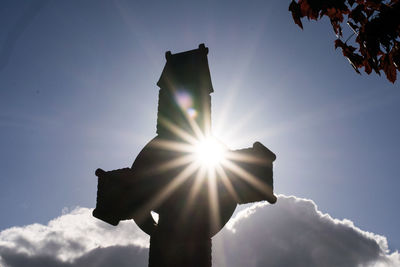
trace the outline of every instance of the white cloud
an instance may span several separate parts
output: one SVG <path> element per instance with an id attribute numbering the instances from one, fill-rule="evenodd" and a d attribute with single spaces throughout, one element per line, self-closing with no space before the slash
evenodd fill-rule
<path id="1" fill-rule="evenodd" d="M 148 247 L 149 238 L 131 221 L 125 221 L 120 223 L 118 227 L 114 227 L 92 217 L 92 210 L 87 208 L 77 208 L 68 213 L 63 215 L 50 221 L 48 225 L 34 224 L 22 227 L 13 227 L 0 232 L 0 256 L 6 261 L 4 254 L 10 255 L 10 252 L 27 257 L 48 257 L 61 262 L 71 262 L 95 249 L 114 246 L 135 246 L 139 248 L 144 249 Z"/>
<path id="2" fill-rule="evenodd" d="M 257 203 L 239 212 L 213 240 L 213 266 L 224 267 L 295 266 L 373 266 L 377 267 L 400 266 L 400 256 L 398 252 L 389 253 L 386 237 L 360 230 L 349 220 L 339 220 L 318 211 L 315 203 L 310 200 L 280 195 L 277 204 Z M 96 219 L 91 216 L 91 209 L 78 208 L 68 213 L 64 211 L 63 215 L 51 221 L 46 225 L 35 224 L 22 227 L 13 227 L 0 232 L 0 266 L 14 267 L 31 266 L 60 266 L 64 267 L 81 266 L 147 266 L 148 248 L 148 237 L 131 221 L 121 222 L 118 227 L 111 226 Z"/>
<path id="3" fill-rule="evenodd" d="M 281 195 L 274 206 L 264 202 L 255 204 L 240 212 L 228 222 L 227 227 L 214 238 L 213 249 L 218 251 L 215 256 L 215 266 L 244 266 L 248 267 L 269 266 L 383 266 L 400 266 L 400 254 L 396 251 L 390 255 L 386 237 L 361 230 L 355 226 L 352 221 L 346 219 L 342 220 L 335 219 L 330 216 L 319 211 L 314 201 L 295 197 L 289 197 Z"/>

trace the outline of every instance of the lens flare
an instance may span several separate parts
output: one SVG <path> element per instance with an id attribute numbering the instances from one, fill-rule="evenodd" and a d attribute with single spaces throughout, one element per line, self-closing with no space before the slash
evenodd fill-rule
<path id="1" fill-rule="evenodd" d="M 179 106 L 184 110 L 186 110 L 192 107 L 193 107 L 193 99 L 191 95 L 187 92 L 183 90 L 177 90 L 175 94 L 175 98 Z"/>
<path id="2" fill-rule="evenodd" d="M 197 111 L 193 108 L 188 108 L 187 111 L 188 116 L 193 119 L 197 117 Z"/>

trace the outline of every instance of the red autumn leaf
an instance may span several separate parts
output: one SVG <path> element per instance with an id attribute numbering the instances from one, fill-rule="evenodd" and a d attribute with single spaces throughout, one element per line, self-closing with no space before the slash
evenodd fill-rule
<path id="1" fill-rule="evenodd" d="M 368 61 L 367 62 L 363 62 L 364 67 L 364 71 L 368 74 L 370 74 L 372 72 L 372 68 Z"/>
<path id="2" fill-rule="evenodd" d="M 319 16 L 320 9 L 319 6 L 315 6 L 315 2 L 314 2 L 307 0 L 301 0 L 299 1 L 301 12 L 301 14 L 309 19 L 317 20 Z"/>
<path id="3" fill-rule="evenodd" d="M 396 77 L 397 75 L 395 65 L 394 67 L 393 62 L 391 59 L 389 55 L 383 55 L 381 58 L 381 63 L 384 71 L 388 80 L 393 83 L 396 81 Z"/>
<path id="4" fill-rule="evenodd" d="M 293 0 L 292 1 L 289 7 L 289 11 L 293 12 L 292 13 L 292 16 L 294 21 L 299 27 L 303 29 L 303 27 L 302 23 L 300 19 L 301 18 L 301 14 L 300 5 L 296 2 Z"/>
<path id="5" fill-rule="evenodd" d="M 335 49 L 337 49 L 339 47 L 343 48 L 342 49 L 346 46 L 340 39 L 336 39 L 334 43 L 335 43 Z"/>

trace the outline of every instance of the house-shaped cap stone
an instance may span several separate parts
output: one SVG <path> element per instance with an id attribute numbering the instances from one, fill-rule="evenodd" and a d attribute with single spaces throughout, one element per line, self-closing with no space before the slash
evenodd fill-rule
<path id="1" fill-rule="evenodd" d="M 160 88 L 174 90 L 184 89 L 193 90 L 208 90 L 207 93 L 212 93 L 213 90 L 210 73 L 207 59 L 208 49 L 204 44 L 200 44 L 198 49 L 191 50 L 179 53 L 173 54 L 169 51 L 166 52 L 166 59 L 167 61 L 165 65 L 160 78 L 157 84 Z"/>

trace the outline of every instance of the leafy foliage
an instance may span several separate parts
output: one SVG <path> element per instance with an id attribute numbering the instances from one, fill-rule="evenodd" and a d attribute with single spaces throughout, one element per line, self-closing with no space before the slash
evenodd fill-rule
<path id="1" fill-rule="evenodd" d="M 341 47 L 344 56 L 348 59 L 355 71 L 360 74 L 359 69 L 364 67 L 364 71 L 369 74 L 373 71 L 380 75 L 380 71 L 384 72 L 388 80 L 393 83 L 396 81 L 397 71 L 400 71 L 400 0 L 297 0 L 292 0 L 289 9 L 296 24 L 303 29 L 303 27 L 301 19 L 305 17 L 314 20 L 318 20 L 325 16 L 329 18 L 333 29 L 338 38 L 335 42 L 335 48 Z M 342 27 L 344 20 L 357 36 L 355 40 L 355 47 L 351 45 L 347 44 L 348 40 L 342 41 L 343 34 Z"/>

